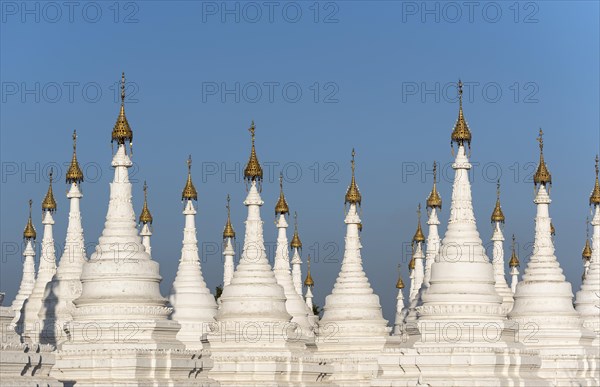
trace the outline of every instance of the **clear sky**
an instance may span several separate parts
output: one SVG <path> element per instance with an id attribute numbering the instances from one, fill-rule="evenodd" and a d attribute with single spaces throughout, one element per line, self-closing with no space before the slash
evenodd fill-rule
<path id="1" fill-rule="evenodd" d="M 28 198 L 35 202 L 34 221 L 41 241 L 42 232 L 40 203 L 47 189 L 46 173 L 53 166 L 59 177 L 54 190 L 58 204 L 54 236 L 61 254 L 69 211 L 64 174 L 71 155 L 71 132 L 79 130 L 78 155 L 86 173 L 82 206 L 85 235 L 91 253 L 103 226 L 112 174 L 110 134 L 118 113 L 117 83 L 123 70 L 128 80 L 127 116 L 134 132 L 134 207 L 140 214 L 143 181 L 148 180 L 150 208 L 154 217 L 153 258 L 160 263 L 163 295 L 167 294 L 175 275 L 181 247 L 183 219 L 180 197 L 185 181 L 187 156 L 192 153 L 194 181 L 199 194 L 197 222 L 204 276 L 211 289 L 222 282 L 221 234 L 226 217 L 225 197 L 232 194 L 232 221 L 242 243 L 246 213 L 241 173 L 249 155 L 250 139 L 246 129 L 254 118 L 257 128 L 257 152 L 265 170 L 263 220 L 271 260 L 276 238 L 273 210 L 278 193 L 277 175 L 283 168 L 286 196 L 292 211 L 298 211 L 304 259 L 312 253 L 316 303 L 322 306 L 340 268 L 345 230 L 343 199 L 350 176 L 350 149 L 356 148 L 357 181 L 363 195 L 363 263 L 372 286 L 381 299 L 385 317 L 393 322 L 398 262 L 407 284 L 408 244 L 416 228 L 416 205 L 425 201 L 432 185 L 431 164 L 435 160 L 442 164 L 442 236 L 447 221 L 452 181 L 450 135 L 458 110 L 454 83 L 461 78 L 465 84 L 465 114 L 472 132 L 473 200 L 481 238 L 490 247 L 490 215 L 495 202 L 496 180 L 501 174 L 507 261 L 510 254 L 510 235 L 516 233 L 522 272 L 531 252 L 534 231 L 533 174 L 538 158 L 537 132 L 541 126 L 545 133 L 545 157 L 553 178 L 551 214 L 556 230 L 556 254 L 576 292 L 580 286 L 589 194 L 593 186 L 595 154 L 599 152 L 599 7 L 597 2 L 430 2 L 354 1 L 320 2 L 195 2 L 189 1 L 75 2 L 1 2 L 0 32 L 1 106 L 1 289 L 10 303 L 17 292 L 22 270 L 22 231 L 26 222 Z"/>

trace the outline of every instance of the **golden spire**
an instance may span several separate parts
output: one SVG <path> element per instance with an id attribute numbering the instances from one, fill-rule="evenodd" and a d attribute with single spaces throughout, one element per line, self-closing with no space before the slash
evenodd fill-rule
<path id="1" fill-rule="evenodd" d="M 144 202 L 142 211 L 139 218 L 139 222 L 145 224 L 152 224 L 153 220 L 153 218 L 148 208 L 147 201 L 147 184 L 145 180 L 144 183 L 143 189 L 144 193 Z"/>
<path id="2" fill-rule="evenodd" d="M 497 185 L 497 199 L 495 207 L 491 216 L 491 222 L 499 222 L 504 223 L 505 221 L 505 217 L 501 208 L 500 199 L 500 181 L 498 178 Z"/>
<path id="3" fill-rule="evenodd" d="M 533 178 L 534 182 L 534 186 L 538 187 L 537 186 L 538 184 L 546 186 L 552 184 L 551 175 L 546 166 L 543 155 L 543 132 L 540 127 L 538 139 L 540 150 L 540 158 L 538 167 L 535 174 Z"/>
<path id="4" fill-rule="evenodd" d="M 466 142 L 470 149 L 471 137 L 471 133 L 465 120 L 463 112 L 462 101 L 462 96 L 463 92 L 462 87 L 463 83 L 459 80 L 458 84 L 459 104 L 459 111 L 458 118 L 451 136 L 451 143 L 456 142 L 459 146 L 464 144 Z"/>
<path id="5" fill-rule="evenodd" d="M 308 287 L 313 287 L 314 285 L 314 281 L 311 275 L 311 270 L 310 272 L 311 264 L 310 254 L 309 253 L 307 260 L 307 264 L 308 266 L 307 271 L 307 275 L 304 281 L 304 285 Z"/>
<path id="6" fill-rule="evenodd" d="M 347 190 L 345 197 L 345 203 L 356 204 L 361 205 L 361 200 L 362 198 L 359 190 L 355 180 L 355 151 L 353 147 L 352 152 L 351 166 L 352 172 L 351 182 Z"/>
<path id="7" fill-rule="evenodd" d="M 589 199 L 590 205 L 600 205 L 600 192 L 599 171 L 599 157 L 600 156 L 596 155 L 595 164 L 595 171 L 596 175 L 594 188 Z"/>
<path id="8" fill-rule="evenodd" d="M 249 182 L 254 181 L 260 182 L 263 178 L 263 171 L 256 154 L 255 145 L 255 125 L 253 120 L 249 129 L 251 136 L 252 144 L 250 157 L 248 162 L 245 168 L 244 173 L 245 180 Z"/>
<path id="9" fill-rule="evenodd" d="M 408 266 L 410 270 L 414 270 L 415 268 L 415 260 L 414 255 L 409 262 L 409 265 Z"/>
<path id="10" fill-rule="evenodd" d="M 294 216 L 294 224 L 295 222 L 294 230 L 294 234 L 289 247 L 294 248 L 301 249 L 302 247 L 302 243 L 299 237 L 298 230 L 297 218 L 297 214 L 295 211 Z"/>
<path id="11" fill-rule="evenodd" d="M 586 260 L 590 260 L 592 256 L 592 250 L 589 241 L 589 219 L 586 219 L 586 239 L 585 246 L 582 252 L 582 258 Z"/>
<path id="12" fill-rule="evenodd" d="M 227 212 L 227 220 L 223 233 L 223 239 L 230 238 L 235 238 L 235 232 L 232 226 L 230 216 L 230 196 L 228 193 L 227 198 L 227 206 L 226 204 Z"/>
<path id="13" fill-rule="evenodd" d="M 132 145 L 133 137 L 133 133 L 127 120 L 125 113 L 124 103 L 125 99 L 125 76 L 123 71 L 122 75 L 120 89 L 121 87 L 121 103 L 120 112 L 116 122 L 113 129 L 111 143 L 115 141 L 119 144 L 124 144 L 127 139 L 130 143 L 130 148 Z"/>
<path id="14" fill-rule="evenodd" d="M 284 173 L 280 172 L 279 183 L 280 181 L 280 195 L 275 207 L 275 213 L 276 215 L 281 214 L 289 214 L 289 209 L 288 205 L 284 196 L 283 187 L 283 174 Z"/>
<path id="15" fill-rule="evenodd" d="M 182 193 L 182 200 L 197 200 L 197 192 L 192 182 L 191 172 L 192 160 L 191 156 L 190 154 L 187 161 L 188 171 L 188 175 L 187 179 L 186 184 Z"/>
<path id="16" fill-rule="evenodd" d="M 42 203 L 42 210 L 44 211 L 48 211 L 52 212 L 56 211 L 57 205 L 53 195 L 52 185 L 53 181 L 53 170 L 51 167 L 49 174 L 49 187 L 46 195 Z"/>
<path id="17" fill-rule="evenodd" d="M 398 279 L 396 284 L 396 288 L 399 289 L 403 289 L 405 286 L 403 281 L 401 275 L 400 265 L 398 265 Z"/>
<path id="18" fill-rule="evenodd" d="M 75 129 L 72 136 L 73 140 L 73 154 L 71 162 L 66 174 L 66 183 L 72 184 L 73 183 L 80 183 L 84 181 L 84 176 L 82 171 L 78 163 L 76 152 L 76 145 L 77 135 Z"/>
<path id="19" fill-rule="evenodd" d="M 442 200 L 437 190 L 436 182 L 437 178 L 437 164 L 434 160 L 433 169 L 433 187 L 431 192 L 427 199 L 426 204 L 426 208 L 437 208 L 441 210 L 442 206 Z"/>
<path id="20" fill-rule="evenodd" d="M 421 206 L 419 202 L 417 210 L 418 218 L 418 226 L 415 234 L 413 238 L 413 242 L 420 243 L 418 242 L 423 242 L 425 241 L 425 237 L 422 230 L 421 225 Z"/>
<path id="21" fill-rule="evenodd" d="M 515 237 L 513 233 L 512 238 L 512 254 L 511 258 L 509 262 L 509 266 L 512 268 L 520 266 L 520 263 L 518 258 L 516 254 L 515 243 Z"/>
<path id="22" fill-rule="evenodd" d="M 29 203 L 29 218 L 23 233 L 23 238 L 26 240 L 35 240 L 36 238 L 36 231 L 34 225 L 33 227 L 32 218 L 32 201 L 30 198 Z"/>
<path id="23" fill-rule="evenodd" d="M 555 228 L 552 222 L 550 224 L 550 228 L 551 236 L 555 236 L 556 232 Z"/>

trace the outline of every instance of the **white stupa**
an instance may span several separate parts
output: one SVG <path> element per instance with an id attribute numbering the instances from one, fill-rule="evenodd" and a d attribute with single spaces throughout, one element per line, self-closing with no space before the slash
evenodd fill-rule
<path id="1" fill-rule="evenodd" d="M 230 212 L 230 197 L 228 193 L 227 198 L 227 220 L 226 224 L 224 228 L 223 234 L 224 252 L 223 250 L 224 262 L 223 286 L 229 285 L 233 276 L 235 270 L 234 263 L 235 251 L 234 249 L 235 233 L 234 229 L 231 223 Z"/>
<path id="2" fill-rule="evenodd" d="M 311 270 L 311 260 L 310 253 L 307 257 L 307 273 L 306 277 L 304 281 L 304 286 L 306 287 L 305 300 L 306 305 L 308 310 L 308 317 L 309 321 L 314 328 L 319 320 L 319 316 L 314 314 L 314 307 L 313 300 L 314 296 L 313 294 L 313 290 L 315 283 L 312 277 Z"/>
<path id="3" fill-rule="evenodd" d="M 403 334 L 404 326 L 404 322 L 405 314 L 404 316 L 405 308 L 403 290 L 405 286 L 401 276 L 400 265 L 398 265 L 398 279 L 396 285 L 397 292 L 396 303 L 396 310 L 394 326 L 393 335 L 399 335 Z"/>
<path id="4" fill-rule="evenodd" d="M 66 339 L 65 328 L 69 330 L 68 324 L 73 320 L 74 305 L 72 301 L 81 295 L 81 274 L 83 265 L 86 261 L 84 236 L 80 208 L 80 201 L 83 196 L 80 186 L 85 178 L 77 160 L 76 149 L 77 132 L 73 131 L 73 153 L 70 165 L 66 175 L 66 183 L 70 185 L 67 197 L 70 202 L 69 215 L 64 249 L 56 273 L 46 290 L 43 305 L 38 317 L 43 320 L 44 329 L 39 342 L 58 345 Z"/>
<path id="5" fill-rule="evenodd" d="M 428 211 L 428 219 L 427 223 L 429 227 L 428 231 L 426 247 L 425 270 L 420 298 L 422 304 L 422 294 L 430 287 L 431 271 L 431 267 L 439 254 L 440 248 L 440 239 L 438 229 L 440 222 L 437 216 L 438 212 L 442 210 L 442 200 L 437 189 L 437 164 L 434 160 L 433 167 L 433 186 L 426 202 L 426 207 Z"/>
<path id="6" fill-rule="evenodd" d="M 302 275 L 301 268 L 302 262 L 300 254 L 302 247 L 302 243 L 299 237 L 298 231 L 297 212 L 294 212 L 294 234 L 291 242 L 290 243 L 290 247 L 293 253 L 291 262 L 292 266 L 292 277 L 294 286 L 296 290 L 299 294 L 302 294 Z"/>
<path id="7" fill-rule="evenodd" d="M 283 174 L 281 173 L 279 178 L 280 182 L 280 195 L 275 207 L 276 225 L 278 232 L 276 251 L 274 262 L 274 272 L 278 284 L 283 287 L 286 299 L 286 308 L 288 312 L 292 317 L 292 322 L 298 325 L 297 332 L 301 332 L 303 336 L 313 336 L 313 325 L 309 320 L 308 316 L 313 312 L 309 310 L 302 296 L 302 292 L 298 293 L 292 281 L 292 277 L 290 271 L 290 263 L 288 245 L 287 230 L 288 224 L 285 216 L 289 214 L 289 208 L 283 192 Z"/>
<path id="8" fill-rule="evenodd" d="M 53 374 L 61 380 L 74 381 L 83 386 L 158 385 L 184 385 L 209 381 L 205 375 L 212 365 L 208 354 L 201 350 L 192 352 L 184 350 L 184 345 L 174 338 L 181 327 L 177 322 L 167 319 L 172 310 L 167 305 L 167 299 L 160 295 L 159 285 L 160 281 L 159 266 L 146 251 L 136 228 L 136 218 L 132 204 L 132 186 L 129 180 L 128 169 L 133 165 L 126 148 L 126 143 L 131 144 L 133 134 L 125 115 L 125 80 L 123 75 L 121 86 L 121 104 L 120 113 L 112 133 L 112 141 L 118 144 L 111 164 L 115 169 L 113 180 L 110 185 L 110 199 L 104 228 L 95 251 L 83 267 L 81 279 L 82 283 L 82 295 L 73 302 L 76 306 L 67 339 L 58 352 Z"/>
<path id="9" fill-rule="evenodd" d="M 187 162 L 188 170 L 187 181 L 181 196 L 184 206 L 185 224 L 183 242 L 177 273 L 172 288 L 170 296 L 170 302 L 174 309 L 171 318 L 181 324 L 181 329 L 177 335 L 178 340 L 182 341 L 189 349 L 202 349 L 202 343 L 214 322 L 217 309 L 216 301 L 207 286 L 202 274 L 196 236 L 195 216 L 196 212 L 192 201 L 197 200 L 197 191 L 192 182 L 191 171 L 192 160 L 190 155 Z"/>
<path id="10" fill-rule="evenodd" d="M 514 297 L 514 306 L 509 315 L 510 319 L 518 323 L 521 331 L 519 338 L 528 348 L 538 349 L 542 361 L 539 375 L 545 378 L 553 378 L 557 384 L 573 383 L 577 381 L 581 383 L 589 376 L 590 368 L 589 356 L 592 337 L 591 332 L 584 329 L 581 318 L 573 306 L 573 296 L 571 284 L 566 281 L 559 263 L 554 253 L 554 247 L 551 235 L 549 209 L 550 200 L 549 189 L 552 181 L 543 156 L 543 133 L 541 129 L 538 139 L 540 146 L 540 161 L 534 177 L 534 183 L 537 190 L 534 202 L 537 207 L 533 253 L 524 272 L 522 281 L 518 283 Z"/>
<path id="11" fill-rule="evenodd" d="M 512 293 L 514 294 L 516 290 L 517 285 L 519 281 L 518 277 L 519 273 L 518 267 L 520 266 L 520 262 L 516 253 L 515 241 L 515 237 L 513 233 L 512 240 L 512 253 L 511 258 L 509 262 L 510 273 L 511 277 L 511 283 L 510 288 Z"/>
<path id="12" fill-rule="evenodd" d="M 49 174 L 49 187 L 45 197 L 42 203 L 42 222 L 44 225 L 44 232 L 42 240 L 41 249 L 40 262 L 34 287 L 30 295 L 24 305 L 23 327 L 24 331 L 22 335 L 24 341 L 29 342 L 36 343 L 40 342 L 40 335 L 43 329 L 43 322 L 44 318 L 39 316 L 43 306 L 43 300 L 46 293 L 46 288 L 56 272 L 56 257 L 53 234 L 53 228 L 54 222 L 53 215 L 57 207 L 52 188 L 53 174 L 52 169 Z"/>
<path id="13" fill-rule="evenodd" d="M 24 258 L 23 267 L 23 274 L 17 294 L 11 305 L 11 307 L 14 312 L 11 328 L 15 328 L 19 332 L 23 332 L 23 328 L 21 316 L 23 305 L 30 295 L 35 285 L 35 252 L 34 245 L 37 234 L 32 221 L 32 200 L 29 200 L 29 217 L 23 233 L 23 236 L 25 247 L 23 254 Z"/>
<path id="14" fill-rule="evenodd" d="M 514 302 L 513 293 L 506 282 L 504 264 L 504 250 L 503 245 L 504 237 L 502 231 L 501 226 L 505 221 L 505 217 L 502 210 L 500 202 L 500 181 L 497 182 L 497 200 L 491 216 L 491 221 L 494 227 L 493 235 L 491 239 L 493 242 L 493 255 L 492 262 L 494 270 L 495 286 L 497 292 L 502 298 L 502 306 L 506 315 L 512 308 Z"/>
<path id="15" fill-rule="evenodd" d="M 248 213 L 242 254 L 230 284 L 224 287 L 217 315 L 216 329 L 209 337 L 211 351 L 215 364 L 210 374 L 225 385 L 250 385 L 263 384 L 276 385 L 298 383 L 312 383 L 325 381 L 330 367 L 317 359 L 313 359 L 302 337 L 302 332 L 298 332 L 286 307 L 286 297 L 284 288 L 277 283 L 277 279 L 268 261 L 264 245 L 263 224 L 260 214 L 260 208 L 264 203 L 259 195 L 264 172 L 258 161 L 255 148 L 255 127 L 253 122 L 250 128 L 252 143 L 250 158 L 244 172 L 245 181 L 249 185 L 248 194 L 244 203 L 248 208 Z"/>
<path id="16" fill-rule="evenodd" d="M 589 266 L 580 290 L 576 295 L 575 305 L 576 309 L 582 317 L 584 326 L 592 330 L 596 333 L 596 337 L 595 346 L 600 350 L 600 248 L 600 184 L 598 175 L 599 173 L 599 159 L 596 155 L 596 177 L 594 187 L 589 202 L 593 212 L 593 217 L 591 223 L 593 227 L 591 255 L 589 261 Z M 586 238 L 586 246 L 590 245 Z"/>
<path id="17" fill-rule="evenodd" d="M 150 212 L 148 207 L 147 194 L 148 189 L 146 181 L 144 181 L 143 192 L 144 190 L 144 202 L 142 210 L 139 217 L 139 222 L 141 225 L 141 229 L 139 234 L 142 238 L 142 243 L 147 253 L 152 256 L 151 240 L 152 232 L 152 226 L 153 218 Z"/>
<path id="18" fill-rule="evenodd" d="M 422 246 L 425 241 L 425 237 L 422 230 L 421 223 L 421 205 L 419 204 L 417 209 L 418 219 L 418 226 L 411 242 L 413 247 L 413 256 L 411 262 L 412 275 L 411 286 L 411 291 L 409 301 L 408 313 L 405 319 L 407 333 L 412 334 L 419 334 L 418 328 L 416 324 L 417 316 L 416 307 L 422 303 L 421 299 L 424 279 L 424 263 L 425 257 Z"/>
<path id="19" fill-rule="evenodd" d="M 358 226 L 361 222 L 358 211 L 362 198 L 355 179 L 354 149 L 352 155 L 352 179 L 345 196 L 345 204 L 349 206 L 345 219 L 346 227 L 345 248 L 341 268 L 331 294 L 326 297 L 323 316 L 319 322 L 318 333 L 319 337 L 318 346 L 320 352 L 330 355 L 336 370 L 333 381 L 342 385 L 360 384 L 378 368 L 376 357 L 384 346 L 390 330 L 386 321 L 383 317 L 378 295 L 375 294 L 363 269 L 361 254 L 361 246 Z"/>

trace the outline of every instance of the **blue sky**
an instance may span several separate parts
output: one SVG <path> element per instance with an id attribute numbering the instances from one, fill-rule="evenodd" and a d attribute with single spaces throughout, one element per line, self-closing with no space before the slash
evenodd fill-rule
<path id="1" fill-rule="evenodd" d="M 431 165 L 434 159 L 443 165 L 439 189 L 445 204 L 440 217 L 444 231 L 450 203 L 452 171 L 449 138 L 457 113 L 455 82 L 460 78 L 466 83 L 464 111 L 472 131 L 473 199 L 480 235 L 488 247 L 492 231 L 489 218 L 495 202 L 496 179 L 501 174 L 507 258 L 511 233 L 516 233 L 523 269 L 532 248 L 535 210 L 531 177 L 538 159 L 537 130 L 544 128 L 546 161 L 553 176 L 551 215 L 556 229 L 556 254 L 576 292 L 580 284 L 588 196 L 593 185 L 595 156 L 599 151 L 599 7 L 597 2 L 476 2 L 471 10 L 461 2 L 376 2 L 354 1 L 322 2 L 195 2 L 189 1 L 81 2 L 71 8 L 60 2 L 2 2 L 0 32 L 1 106 L 1 288 L 12 301 L 21 277 L 20 243 L 30 196 L 35 202 L 34 220 L 41 239 L 41 202 L 47 188 L 46 172 L 52 166 L 58 171 L 55 240 L 63 246 L 68 212 L 63 164 L 70 160 L 72 129 L 79 130 L 79 159 L 87 174 L 82 205 L 86 241 L 92 249 L 102 229 L 108 201 L 108 182 L 112 179 L 110 133 L 118 113 L 117 83 L 123 70 L 129 81 L 127 115 L 134 132 L 134 206 L 140 213 L 143 181 L 148 180 L 150 208 L 154 216 L 153 256 L 161 265 L 163 295 L 167 294 L 176 272 L 181 247 L 183 219 L 180 195 L 186 179 L 186 157 L 192 153 L 194 181 L 199 194 L 197 222 L 205 277 L 212 290 L 222 279 L 221 233 L 226 218 L 225 199 L 228 192 L 232 197 L 232 220 L 242 243 L 245 189 L 240 177 L 249 153 L 248 125 L 253 118 L 257 126 L 257 151 L 266 173 L 263 194 L 266 239 L 273 252 L 276 235 L 273 210 L 278 193 L 277 174 L 284 171 L 286 196 L 292 211 L 298 211 L 303 253 L 315 256 L 313 267 L 316 302 L 322 305 L 338 273 L 344 248 L 343 198 L 350 176 L 350 151 L 357 148 L 357 181 L 363 195 L 363 259 L 366 272 L 383 305 L 385 318 L 393 320 L 398 262 L 407 283 L 408 244 L 416 228 L 416 205 L 424 202 L 432 184 Z"/>

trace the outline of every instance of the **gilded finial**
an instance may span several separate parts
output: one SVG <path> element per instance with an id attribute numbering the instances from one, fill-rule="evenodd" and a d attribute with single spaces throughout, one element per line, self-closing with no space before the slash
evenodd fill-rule
<path id="1" fill-rule="evenodd" d="M 293 248 L 301 249 L 302 247 L 302 243 L 299 237 L 298 230 L 297 216 L 297 212 L 295 212 L 294 215 L 294 234 L 290 244 L 290 246 L 293 250 Z"/>
<path id="2" fill-rule="evenodd" d="M 307 275 L 304 281 L 304 285 L 308 287 L 313 287 L 314 285 L 314 281 L 311 275 L 311 260 L 310 255 L 309 253 L 307 260 Z"/>
<path id="3" fill-rule="evenodd" d="M 53 170 L 51 167 L 49 174 L 49 185 L 47 193 L 42 203 L 42 210 L 52 212 L 56 211 L 57 205 L 53 195 L 52 182 L 53 184 Z"/>
<path id="4" fill-rule="evenodd" d="M 70 184 L 75 183 L 80 183 L 84 181 L 84 176 L 82 171 L 78 163 L 76 152 L 76 145 L 77 135 L 75 129 L 72 136 L 73 142 L 73 153 L 71 163 L 67 171 L 66 176 L 66 183 Z"/>
<path id="5" fill-rule="evenodd" d="M 232 226 L 230 216 L 230 196 L 228 193 L 227 198 L 227 206 L 226 204 L 227 212 L 227 220 L 223 233 L 223 239 L 230 238 L 235 238 L 235 232 Z"/>
<path id="6" fill-rule="evenodd" d="M 116 141 L 118 145 L 125 144 L 125 140 L 130 142 L 130 148 L 132 145 L 133 137 L 133 133 L 131 128 L 127 120 L 125 113 L 124 103 L 125 99 L 125 76 L 123 71 L 121 81 L 121 103 L 120 112 L 112 132 L 112 136 L 111 143 Z"/>
<path id="7" fill-rule="evenodd" d="M 275 207 L 275 213 L 276 215 L 281 214 L 289 214 L 289 208 L 284 195 L 283 188 L 283 174 L 281 171 L 280 173 L 279 181 L 280 185 L 280 195 Z"/>
<path id="8" fill-rule="evenodd" d="M 244 173 L 245 180 L 249 182 L 254 181 L 260 182 L 263 178 L 263 171 L 256 154 L 255 145 L 255 125 L 253 120 L 251 126 L 248 130 L 250 131 L 252 144 L 250 157 L 248 162 L 245 168 Z"/>
<path id="9" fill-rule="evenodd" d="M 182 193 L 182 200 L 197 200 L 197 192 L 192 182 L 191 172 L 192 160 L 191 155 L 189 155 L 187 162 L 188 170 L 188 174 L 186 184 Z"/>
<path id="10" fill-rule="evenodd" d="M 599 157 L 600 156 L 596 155 L 595 162 L 595 171 L 596 175 L 594 188 L 589 199 L 590 205 L 600 205 L 600 192 L 599 171 Z"/>
<path id="11" fill-rule="evenodd" d="M 540 158 L 538 167 L 535 174 L 533 178 L 534 182 L 534 186 L 541 185 L 547 186 L 552 184 L 551 175 L 547 168 L 544 160 L 543 151 L 543 132 L 541 128 L 539 130 L 539 135 L 537 139 L 539 143 L 540 153 Z"/>
<path id="12" fill-rule="evenodd" d="M 417 208 L 418 222 L 418 226 L 415 234 L 413 238 L 413 242 L 420 243 L 418 242 L 423 242 L 425 241 L 425 237 L 422 230 L 421 225 L 421 204 L 419 203 Z"/>
<path id="13" fill-rule="evenodd" d="M 405 286 L 403 281 L 401 275 L 400 265 L 398 265 L 398 279 L 396 284 L 396 288 L 399 289 L 403 289 Z"/>
<path id="14" fill-rule="evenodd" d="M 409 262 L 409 266 L 408 264 L 409 270 L 414 270 L 415 268 L 415 260 L 414 255 Z"/>
<path id="15" fill-rule="evenodd" d="M 509 266 L 512 268 L 520 266 L 520 263 L 516 253 L 515 242 L 515 237 L 513 233 L 512 238 L 512 254 L 511 258 L 509 262 Z"/>
<path id="16" fill-rule="evenodd" d="M 463 111 L 462 100 L 463 91 L 462 89 L 463 83 L 459 80 L 458 84 L 459 106 L 459 111 L 458 118 L 451 136 L 451 143 L 456 142 L 460 146 L 466 142 L 470 149 L 471 137 L 471 133 L 465 120 Z"/>
<path id="17" fill-rule="evenodd" d="M 497 199 L 495 207 L 491 216 L 491 222 L 499 222 L 504 223 L 505 221 L 505 217 L 501 208 L 500 199 L 500 181 L 498 178 L 497 185 Z"/>
<path id="18" fill-rule="evenodd" d="M 426 208 L 437 208 L 441 210 L 442 206 L 442 200 L 437 190 L 437 183 L 436 185 L 437 177 L 437 164 L 434 160 L 433 167 L 433 186 L 432 190 L 429 195 L 426 202 Z"/>
<path id="19" fill-rule="evenodd" d="M 153 220 L 153 218 L 149 210 L 147 202 L 147 191 L 148 189 L 146 181 L 144 181 L 143 192 L 144 190 L 144 202 L 142 211 L 140 214 L 139 218 L 139 222 L 145 224 L 152 224 Z"/>
<path id="20" fill-rule="evenodd" d="M 592 250 L 589 241 L 589 218 L 586 218 L 586 239 L 585 246 L 582 252 L 582 258 L 585 260 L 590 260 L 592 256 Z"/>
<path id="21" fill-rule="evenodd" d="M 555 228 L 552 222 L 550 224 L 550 230 L 551 236 L 555 236 L 556 232 Z"/>
<path id="22" fill-rule="evenodd" d="M 352 172 L 351 182 L 347 190 L 345 197 L 345 203 L 356 204 L 360 206 L 362 198 L 355 179 L 355 151 L 353 147 L 352 152 L 351 166 Z"/>
<path id="23" fill-rule="evenodd" d="M 35 240 L 36 238 L 36 231 L 34 225 L 33 227 L 32 218 L 32 201 L 30 198 L 29 203 L 29 218 L 23 233 L 23 238 L 26 240 Z"/>

